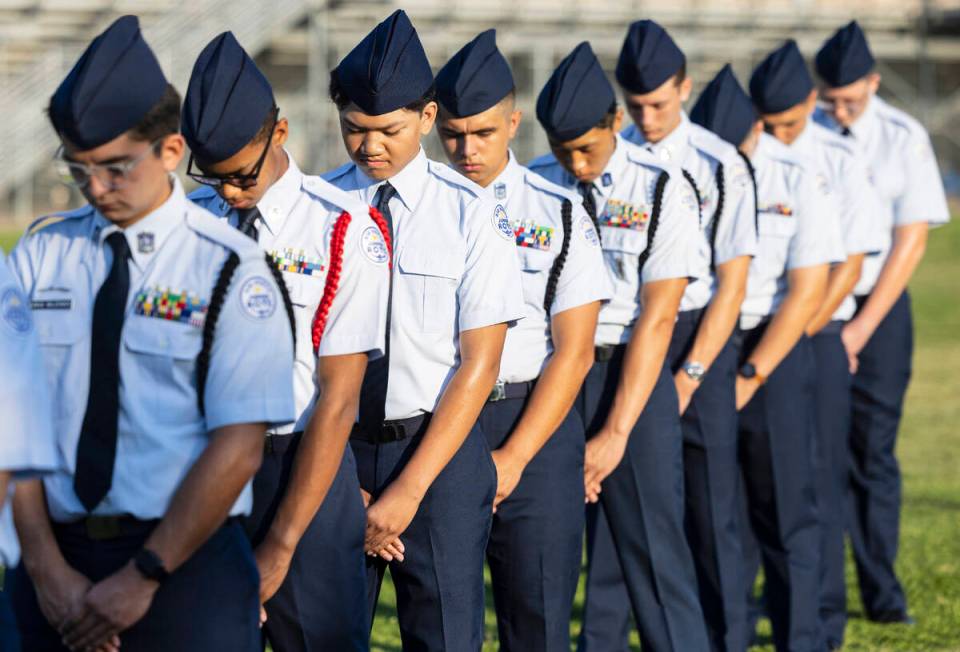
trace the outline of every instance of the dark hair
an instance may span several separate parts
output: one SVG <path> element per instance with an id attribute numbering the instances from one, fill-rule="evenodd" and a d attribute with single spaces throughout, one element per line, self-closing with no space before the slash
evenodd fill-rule
<path id="1" fill-rule="evenodd" d="M 607 129 L 612 129 L 617 113 L 618 106 L 615 100 L 609 108 L 607 112 L 601 120 L 596 124 L 594 128 Z"/>
<path id="2" fill-rule="evenodd" d="M 179 94 L 172 84 L 167 84 L 167 88 L 160 99 L 135 126 L 127 131 L 133 140 L 140 141 L 152 142 L 169 135 L 178 133 L 180 126 L 180 107 L 181 99 Z"/>
<path id="3" fill-rule="evenodd" d="M 248 144 L 262 143 L 269 137 L 274 130 L 276 122 L 279 122 L 280 118 L 277 106 L 274 104 L 268 112 L 257 132 Z"/>
<path id="4" fill-rule="evenodd" d="M 344 110 L 352 101 L 346 93 L 339 79 L 336 68 L 330 72 L 330 80 L 328 92 L 330 98 L 334 103 L 339 111 Z M 436 89 L 433 83 L 421 97 L 401 108 L 406 110 L 421 113 L 428 103 L 436 101 Z"/>

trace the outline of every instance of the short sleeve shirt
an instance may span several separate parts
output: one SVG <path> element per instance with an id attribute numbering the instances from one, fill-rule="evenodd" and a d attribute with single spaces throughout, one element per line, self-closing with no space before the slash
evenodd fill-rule
<path id="1" fill-rule="evenodd" d="M 380 230 L 369 215 L 369 208 L 319 177 L 304 175 L 288 153 L 288 169 L 267 191 L 259 202 L 258 242 L 272 264 L 280 271 L 290 295 L 297 327 L 294 384 L 297 420 L 272 430 L 276 435 L 304 430 L 315 405 L 319 389 L 316 380 L 316 358 L 313 347 L 312 331 L 313 321 L 324 293 L 332 261 L 332 236 L 335 224 L 346 211 L 349 221 L 343 244 L 339 279 L 320 342 L 319 356 L 343 355 L 367 352 L 372 359 L 383 355 L 388 287 L 388 252 Z M 191 199 L 216 215 L 225 218 L 235 227 L 239 216 L 212 188 L 202 188 L 190 195 Z"/>
<path id="2" fill-rule="evenodd" d="M 831 215 L 825 187 L 817 182 L 815 163 L 798 156 L 772 136 L 762 133 L 753 160 L 756 176 L 759 211 L 758 221 L 759 245 L 757 254 L 751 262 L 748 277 L 746 298 L 742 304 L 740 326 L 745 329 L 754 328 L 778 309 L 788 291 L 788 275 L 791 270 L 844 261 L 846 257 L 839 221 Z"/>
<path id="3" fill-rule="evenodd" d="M 656 143 L 648 143 L 636 125 L 631 125 L 623 131 L 623 138 L 646 149 L 662 161 L 679 166 L 690 174 L 695 183 L 700 202 L 701 241 L 699 251 L 709 264 L 721 265 L 741 256 L 752 256 L 756 253 L 757 241 L 754 199 L 751 180 L 746 165 L 734 147 L 707 130 L 689 121 L 686 113 L 682 113 L 680 123 L 667 137 Z M 689 283 L 681 302 L 681 311 L 703 308 L 711 300 L 718 284 L 714 273 Z"/>
<path id="4" fill-rule="evenodd" d="M 597 345 L 623 344 L 629 340 L 633 325 L 641 312 L 640 294 L 642 283 L 684 277 L 692 282 L 709 276 L 709 262 L 703 255 L 697 204 L 693 190 L 683 177 L 680 168 L 663 163 L 648 152 L 617 135 L 616 147 L 603 172 L 591 185 L 597 207 L 599 228 L 604 257 L 614 288 L 614 297 L 601 309 L 596 338 Z M 575 188 L 578 182 L 551 154 L 531 161 L 530 170 L 565 188 Z M 647 248 L 657 183 L 662 174 L 667 175 L 658 227 L 641 276 L 639 272 L 640 256 Z"/>
<path id="5" fill-rule="evenodd" d="M 186 199 L 178 180 L 172 178 L 173 192 L 163 205 L 123 231 L 131 252 L 130 286 L 119 352 L 119 409 L 117 451 L 111 489 L 93 513 L 97 515 L 130 514 L 143 520 L 162 518 L 177 487 L 209 443 L 209 433 L 226 425 L 250 423 L 284 424 L 294 419 L 292 388 L 293 346 L 290 324 L 277 286 L 256 243 Z M 96 295 L 112 267 L 113 253 L 105 241 L 118 228 L 89 206 L 34 225 L 11 253 L 12 268 L 30 300 L 54 407 L 53 422 L 65 468 L 45 480 L 49 510 L 54 521 L 73 521 L 87 515 L 73 488 L 77 449 L 89 392 L 93 314 Z M 231 251 L 240 260 L 221 306 L 213 339 L 205 392 L 205 413 L 201 413 L 197 397 L 197 361 L 214 286 Z M 248 514 L 253 503 L 249 483 L 229 512 L 233 515 Z"/>
<path id="6" fill-rule="evenodd" d="M 394 249 L 389 372 L 385 416 L 387 420 L 405 419 L 434 410 L 459 363 L 460 332 L 520 320 L 524 314 L 522 298 L 515 290 L 521 283 L 511 223 L 502 205 L 489 197 L 484 190 L 445 165 L 428 159 L 422 151 L 388 182 L 398 191 L 389 203 L 393 227 Z M 363 204 L 372 205 L 382 183 L 368 177 L 352 163 L 325 174 L 324 178 Z"/>
<path id="7" fill-rule="evenodd" d="M 858 155 L 866 166 L 869 180 L 879 203 L 879 210 L 873 225 L 882 235 L 883 245 L 878 252 L 866 257 L 860 279 L 854 291 L 857 296 L 867 295 L 872 291 L 892 246 L 893 230 L 898 227 L 922 221 L 934 226 L 947 223 L 950 218 L 943 185 L 936 159 L 928 133 L 915 119 L 874 95 L 861 117 L 851 126 L 848 137 Z M 818 110 L 814 118 L 824 126 L 839 132 L 841 128 L 827 113 Z"/>
<path id="8" fill-rule="evenodd" d="M 53 409 L 46 384 L 38 381 L 45 375 L 29 301 L 7 266 L 4 254 L 0 252 L 0 356 L 0 376 L 3 380 L 0 390 L 0 412 L 4 420 L 4 433 L 0 438 L 0 470 L 11 473 L 15 480 L 51 472 L 63 465 L 55 442 L 51 414 Z M 17 564 L 19 557 L 19 545 L 13 525 L 10 503 L 15 486 L 8 487 L 6 504 L 0 506 L 0 562 L 9 569 Z"/>
<path id="9" fill-rule="evenodd" d="M 511 152 L 507 167 L 485 190 L 503 206 L 512 225 L 521 272 L 521 287 L 510 290 L 523 293 L 524 318 L 508 331 L 500 367 L 499 379 L 505 382 L 524 382 L 536 379 L 553 350 L 550 327 L 551 316 L 596 301 L 607 301 L 612 295 L 612 287 L 603 258 L 599 238 L 592 221 L 584 209 L 580 195 L 550 182 L 520 165 Z M 557 281 L 549 314 L 544 305 L 549 279 L 555 274 Z M 562 216 L 564 203 L 569 203 L 570 215 L 569 232 L 564 226 Z M 567 250 L 561 266 L 558 261 L 565 246 Z"/>

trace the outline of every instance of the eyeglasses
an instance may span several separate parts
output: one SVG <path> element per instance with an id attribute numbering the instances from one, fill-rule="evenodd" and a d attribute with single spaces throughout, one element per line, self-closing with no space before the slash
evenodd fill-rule
<path id="1" fill-rule="evenodd" d="M 274 107 L 273 124 L 263 150 L 252 171 L 246 174 L 236 174 L 223 176 L 203 173 L 202 171 L 194 172 L 194 158 L 192 152 L 188 161 L 187 176 L 200 184 L 213 187 L 221 187 L 226 184 L 241 189 L 245 189 L 257 186 L 258 178 L 270 147 L 278 121 L 279 107 Z"/>
<path id="2" fill-rule="evenodd" d="M 140 154 L 133 158 L 126 161 L 104 164 L 86 164 L 67 159 L 63 145 L 59 147 L 54 157 L 54 164 L 61 181 L 66 184 L 80 189 L 85 188 L 90 184 L 91 179 L 95 178 L 103 185 L 110 190 L 116 190 L 121 188 L 129 181 L 129 177 L 133 170 L 152 153 L 157 153 L 159 145 L 163 142 L 164 137 L 154 141 Z"/>

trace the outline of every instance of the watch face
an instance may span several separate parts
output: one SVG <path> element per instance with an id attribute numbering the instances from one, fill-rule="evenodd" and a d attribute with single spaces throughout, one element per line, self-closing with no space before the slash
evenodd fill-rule
<path id="1" fill-rule="evenodd" d="M 749 363 L 745 363 L 740 370 L 740 375 L 745 378 L 750 379 L 754 378 L 756 375 L 756 370 L 753 364 Z"/>

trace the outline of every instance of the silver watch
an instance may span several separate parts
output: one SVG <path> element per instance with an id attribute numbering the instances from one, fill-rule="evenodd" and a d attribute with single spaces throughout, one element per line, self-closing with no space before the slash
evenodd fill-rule
<path id="1" fill-rule="evenodd" d="M 698 383 L 702 381 L 706 371 L 704 365 L 698 362 L 692 361 L 683 364 L 682 367 L 683 372 L 692 380 Z"/>

